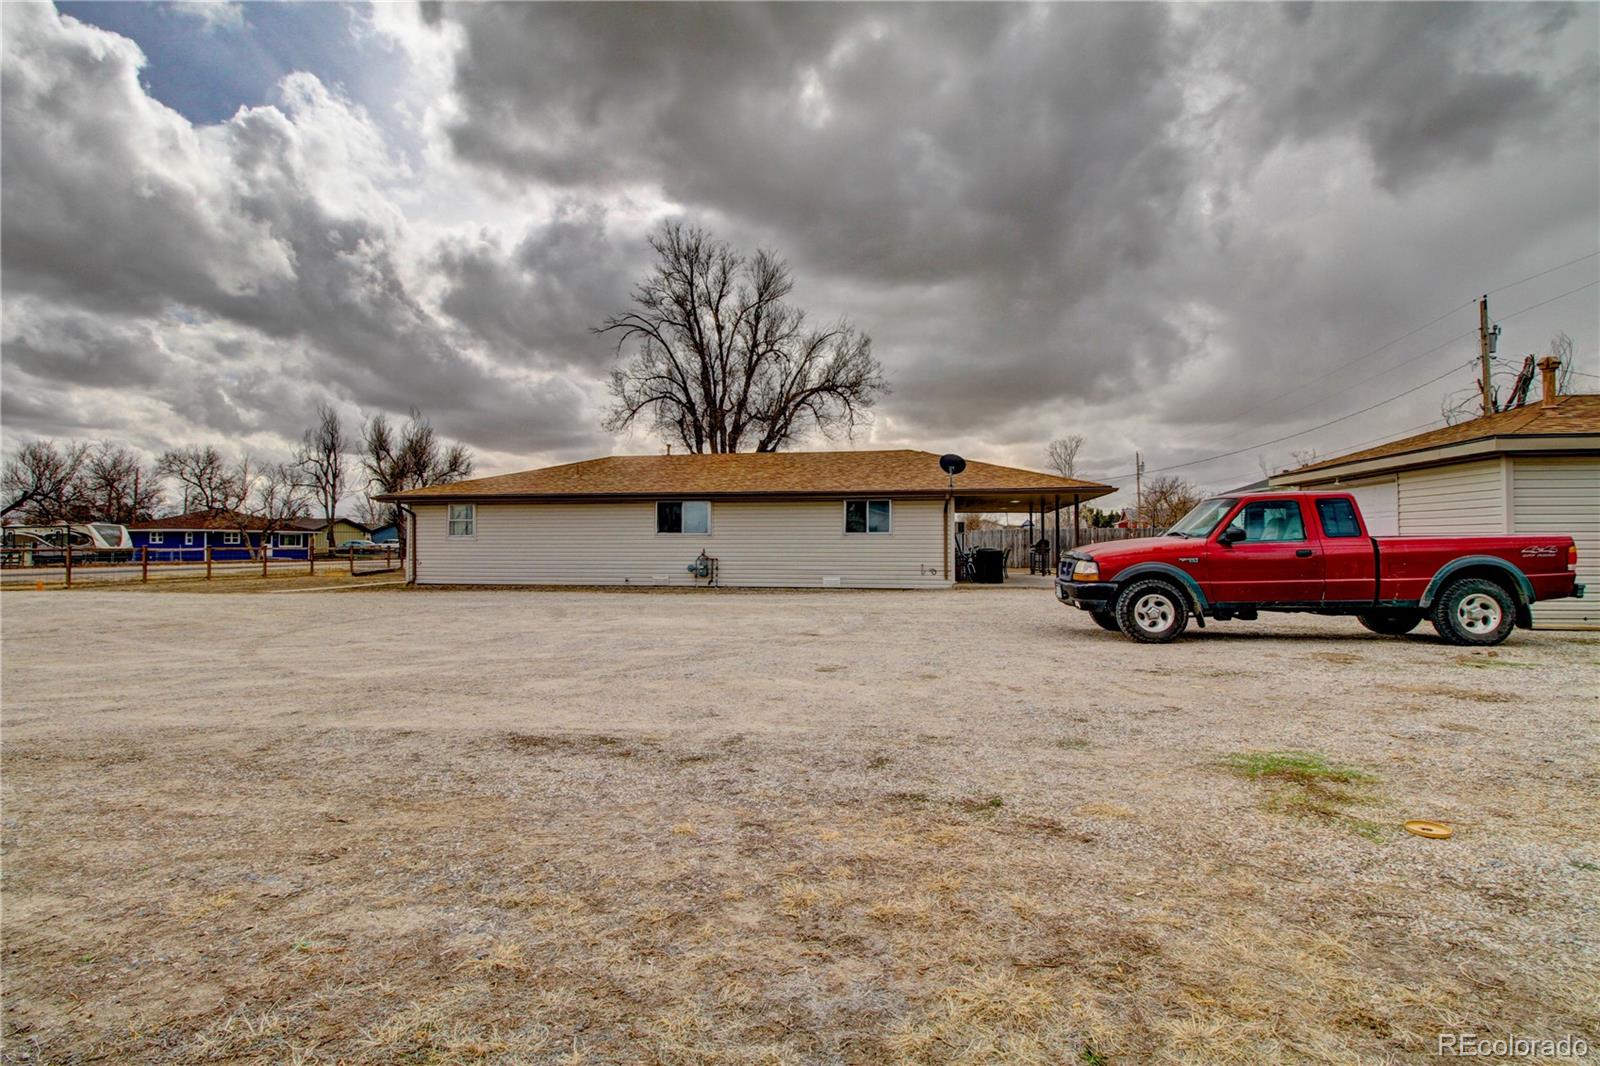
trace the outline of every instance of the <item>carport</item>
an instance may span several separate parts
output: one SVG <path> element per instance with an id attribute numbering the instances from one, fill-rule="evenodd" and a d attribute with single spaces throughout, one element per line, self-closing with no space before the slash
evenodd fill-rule
<path id="1" fill-rule="evenodd" d="M 1116 492 L 1113 486 L 1090 482 L 1073 482 L 1069 491 L 1053 488 L 1049 493 L 1027 488 L 1010 491 L 961 492 L 960 475 L 954 477 L 955 487 L 950 503 L 953 519 L 959 522 L 967 515 L 1013 514 L 1025 516 L 1030 528 L 1029 541 L 1047 539 L 1050 546 L 1049 571 L 1052 575 L 1058 568 L 1062 552 L 1075 547 L 1083 503 Z M 1020 561 L 1024 567 L 1029 562 L 1025 556 Z"/>

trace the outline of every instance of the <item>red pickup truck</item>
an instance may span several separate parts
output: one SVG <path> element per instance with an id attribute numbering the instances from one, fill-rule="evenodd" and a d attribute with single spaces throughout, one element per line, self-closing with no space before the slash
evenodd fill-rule
<path id="1" fill-rule="evenodd" d="M 1370 631 L 1388 636 L 1408 633 L 1426 617 L 1447 643 L 1490 646 L 1505 641 L 1514 627 L 1529 628 L 1533 602 L 1584 595 L 1575 581 L 1577 550 L 1571 537 L 1550 535 L 1370 537 L 1354 497 L 1340 492 L 1271 492 L 1225 496 L 1205 500 L 1162 536 L 1105 543 L 1063 555 L 1056 585 L 1058 600 L 1090 612 L 1097 624 L 1144 643 L 1165 643 L 1180 636 L 1192 615 L 1203 628 L 1206 620 L 1255 619 L 1261 610 L 1355 616 Z"/>

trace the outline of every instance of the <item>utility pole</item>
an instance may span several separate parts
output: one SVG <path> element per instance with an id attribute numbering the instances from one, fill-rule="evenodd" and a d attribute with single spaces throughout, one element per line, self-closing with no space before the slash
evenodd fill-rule
<path id="1" fill-rule="evenodd" d="M 1487 305 L 1487 294 L 1481 297 L 1479 304 L 1480 314 L 1480 387 L 1482 416 L 1488 416 L 1496 412 L 1491 380 L 1491 357 L 1495 351 L 1500 330 L 1498 326 L 1490 329 Z"/>
<path id="2" fill-rule="evenodd" d="M 1135 477 L 1136 499 L 1134 518 L 1134 524 L 1142 523 L 1142 475 L 1144 467 L 1141 453 L 1136 451 L 1136 470 Z"/>

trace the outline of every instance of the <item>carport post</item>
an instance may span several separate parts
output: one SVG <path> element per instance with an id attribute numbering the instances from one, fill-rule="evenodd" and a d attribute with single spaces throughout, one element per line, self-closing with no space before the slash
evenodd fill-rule
<path id="1" fill-rule="evenodd" d="M 1075 495 L 1072 502 L 1073 512 L 1071 546 L 1075 549 L 1077 545 L 1077 538 L 1079 534 L 1080 522 L 1079 512 L 1080 506 L 1080 498 Z"/>
<path id="2" fill-rule="evenodd" d="M 1054 528 L 1052 562 L 1052 576 L 1059 574 L 1061 549 L 1060 513 L 1061 503 L 1059 495 L 1054 497 Z"/>

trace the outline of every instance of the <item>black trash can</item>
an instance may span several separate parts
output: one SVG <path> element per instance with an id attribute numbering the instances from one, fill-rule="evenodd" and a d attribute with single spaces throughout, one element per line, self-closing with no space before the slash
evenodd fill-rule
<path id="1" fill-rule="evenodd" d="M 1005 552 L 998 548 L 977 548 L 974 552 L 975 583 L 1003 584 L 1005 573 Z"/>

